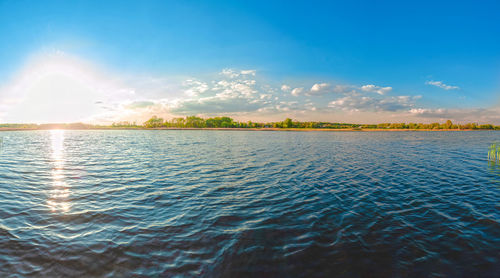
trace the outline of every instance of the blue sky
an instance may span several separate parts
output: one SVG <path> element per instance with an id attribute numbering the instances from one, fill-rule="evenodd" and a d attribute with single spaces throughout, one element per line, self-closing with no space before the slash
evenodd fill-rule
<path id="1" fill-rule="evenodd" d="M 500 91 L 500 5 L 498 1 L 344 1 L 111 1 L 0 1 L 0 122 L 15 122 L 82 121 L 101 122 L 119 120 L 142 120 L 153 114 L 169 117 L 191 114 L 205 115 L 226 114 L 239 119 L 277 120 L 287 116 L 297 119 L 358 122 L 405 121 L 439 121 L 449 118 L 453 120 L 499 123 Z"/>

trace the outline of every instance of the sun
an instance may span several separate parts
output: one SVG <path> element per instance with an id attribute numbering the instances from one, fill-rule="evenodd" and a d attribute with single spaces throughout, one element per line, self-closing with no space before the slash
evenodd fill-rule
<path id="1" fill-rule="evenodd" d="M 51 54 L 32 59 L 16 77 L 6 89 L 7 96 L 15 99 L 10 107 L 8 115 L 16 122 L 49 123 L 58 123 L 79 122 L 100 110 L 96 104 L 97 101 L 106 98 L 108 93 L 113 91 L 112 86 L 106 80 L 106 75 L 99 71 L 96 66 L 77 58 L 62 54 Z"/>

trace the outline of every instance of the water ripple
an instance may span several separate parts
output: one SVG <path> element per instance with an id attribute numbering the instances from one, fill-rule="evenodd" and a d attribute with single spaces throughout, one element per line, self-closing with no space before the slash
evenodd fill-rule
<path id="1" fill-rule="evenodd" d="M 485 161 L 488 144 L 498 140 L 499 132 L 398 132 L 394 133 L 324 132 L 155 131 L 38 131 L 1 133 L 4 142 L 0 154 L 0 277 L 44 276 L 49 277 L 193 276 L 216 277 L 429 277 L 496 277 L 500 271 L 500 167 Z"/>

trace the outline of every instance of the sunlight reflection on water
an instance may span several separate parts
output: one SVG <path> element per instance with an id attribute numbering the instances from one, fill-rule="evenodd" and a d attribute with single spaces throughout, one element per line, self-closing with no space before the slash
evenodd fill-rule
<path id="1" fill-rule="evenodd" d="M 53 212 L 59 211 L 64 212 L 68 212 L 70 208 L 70 204 L 68 200 L 70 193 L 68 186 L 65 180 L 64 173 L 64 130 L 51 130 L 51 144 L 52 156 L 51 154 L 53 168 L 51 172 L 52 182 L 52 187 L 49 199 L 47 203 L 50 208 Z"/>

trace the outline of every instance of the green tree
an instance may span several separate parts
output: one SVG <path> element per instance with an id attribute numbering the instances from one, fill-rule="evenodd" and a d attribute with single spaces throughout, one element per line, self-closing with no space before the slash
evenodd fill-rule
<path id="1" fill-rule="evenodd" d="M 205 120 L 199 117 L 193 116 L 188 116 L 190 117 L 186 117 L 185 124 L 186 127 L 195 128 L 201 128 L 205 127 Z"/>
<path id="2" fill-rule="evenodd" d="M 442 126 L 443 129 L 452 129 L 453 125 L 452 121 L 451 120 L 447 120 Z"/>
<path id="3" fill-rule="evenodd" d="M 494 127 L 490 124 L 483 124 L 485 125 L 481 125 L 480 124 L 479 129 L 483 129 L 488 130 L 494 129 Z"/>
<path id="4" fill-rule="evenodd" d="M 283 127 L 286 128 L 292 128 L 293 126 L 293 122 L 290 118 L 286 118 L 284 122 L 283 123 Z"/>
<path id="5" fill-rule="evenodd" d="M 145 126 L 149 128 L 154 128 L 161 127 L 163 124 L 163 119 L 161 118 L 156 117 L 158 116 L 154 116 L 144 123 L 144 127 Z"/>

